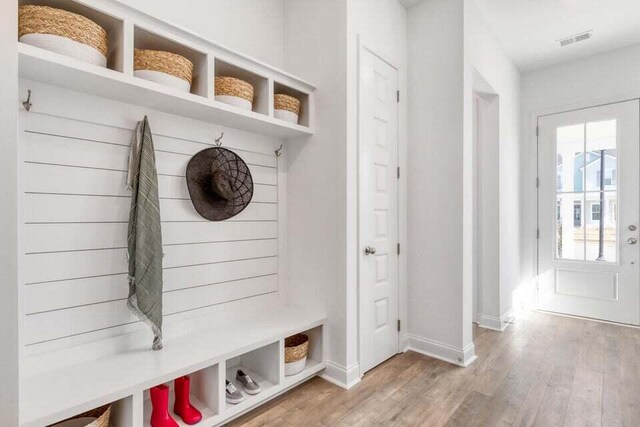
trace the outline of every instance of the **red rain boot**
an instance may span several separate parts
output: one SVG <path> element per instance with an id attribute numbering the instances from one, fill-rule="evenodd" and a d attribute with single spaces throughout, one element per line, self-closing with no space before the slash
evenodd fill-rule
<path id="1" fill-rule="evenodd" d="M 184 377 L 177 378 L 174 383 L 175 389 L 175 399 L 174 412 L 181 417 L 186 424 L 192 425 L 202 421 L 202 415 L 200 411 L 190 404 L 190 380 L 189 376 L 182 376 Z"/>
<path id="2" fill-rule="evenodd" d="M 150 389 L 150 393 L 152 404 L 152 411 L 150 423 L 152 427 L 179 427 L 179 426 L 169 413 L 169 388 L 165 385 L 160 385 Z"/>

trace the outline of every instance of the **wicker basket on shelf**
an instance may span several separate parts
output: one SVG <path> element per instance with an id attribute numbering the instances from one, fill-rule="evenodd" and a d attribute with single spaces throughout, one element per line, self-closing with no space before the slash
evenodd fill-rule
<path id="1" fill-rule="evenodd" d="M 309 348 L 309 339 L 307 335 L 301 334 L 297 334 L 285 339 L 285 375 L 289 376 L 294 375 L 302 371 L 306 365 L 306 361 Z"/>
<path id="2" fill-rule="evenodd" d="M 274 99 L 275 97 L 275 109 L 289 111 L 297 115 L 300 115 L 300 110 L 301 104 L 300 100 L 294 97 L 284 94 L 275 94 Z"/>
<path id="3" fill-rule="evenodd" d="M 83 413 L 68 419 L 58 424 L 56 424 L 52 427 L 64 426 L 68 424 L 78 425 L 77 421 L 87 418 L 88 419 L 94 419 L 92 420 L 87 420 L 89 424 L 82 424 L 83 427 L 109 427 L 109 424 L 111 412 L 111 405 L 106 405 L 87 412 Z M 76 421 L 74 424 L 73 421 Z"/>
<path id="4" fill-rule="evenodd" d="M 193 70 L 194 66 L 192 62 L 186 58 L 176 53 L 165 51 L 145 49 L 134 49 L 134 75 L 188 92 L 190 91 L 193 77 Z"/>
<path id="5" fill-rule="evenodd" d="M 46 6 L 30 5 L 19 6 L 19 41 L 102 66 L 106 66 L 108 49 L 108 38 L 106 30 L 93 21 L 81 15 L 59 9 Z"/>
<path id="6" fill-rule="evenodd" d="M 215 78 L 215 94 L 216 100 L 241 107 L 250 110 L 252 109 L 254 93 L 254 88 L 250 83 L 233 77 L 225 77 L 221 76 Z"/>
<path id="7" fill-rule="evenodd" d="M 274 99 L 275 117 L 292 123 L 297 124 L 298 122 L 301 106 L 300 100 L 292 96 L 284 94 L 275 94 Z"/>

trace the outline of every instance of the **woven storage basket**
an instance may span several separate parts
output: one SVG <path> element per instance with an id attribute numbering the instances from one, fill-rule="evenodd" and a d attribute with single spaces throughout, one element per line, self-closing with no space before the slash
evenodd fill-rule
<path id="1" fill-rule="evenodd" d="M 59 424 L 55 424 L 54 427 L 60 425 L 62 426 L 66 423 L 72 422 L 74 420 L 78 420 L 82 418 L 97 418 L 88 424 L 87 424 L 82 427 L 109 427 L 110 416 L 111 412 L 111 405 L 106 405 L 99 408 L 78 415 L 68 419 Z"/>
<path id="2" fill-rule="evenodd" d="M 188 92 L 191 90 L 191 86 L 194 66 L 192 62 L 181 55 L 166 51 L 143 49 L 134 49 L 134 75 L 149 80 Z"/>
<path id="3" fill-rule="evenodd" d="M 67 11 L 46 6 L 26 5 L 19 7 L 19 40 L 23 42 L 98 65 L 106 67 L 108 47 L 108 39 L 107 32 L 99 25 L 86 17 Z"/>
<path id="4" fill-rule="evenodd" d="M 306 361 L 309 347 L 309 339 L 307 335 L 301 334 L 297 334 L 285 339 L 285 375 L 289 376 L 294 375 L 302 371 L 306 365 Z"/>
<path id="5" fill-rule="evenodd" d="M 215 77 L 215 96 L 216 100 L 241 107 L 246 109 L 251 110 L 253 105 L 254 89 L 250 83 L 233 77 Z"/>
<path id="6" fill-rule="evenodd" d="M 298 125 L 301 104 L 300 100 L 294 97 L 284 94 L 274 94 L 274 105 L 275 109 L 274 114 L 276 118 L 290 122 Z"/>
<path id="7" fill-rule="evenodd" d="M 301 101 L 296 98 L 285 94 L 275 94 L 274 98 L 275 100 L 275 109 L 286 110 L 298 115 L 300 114 Z"/>

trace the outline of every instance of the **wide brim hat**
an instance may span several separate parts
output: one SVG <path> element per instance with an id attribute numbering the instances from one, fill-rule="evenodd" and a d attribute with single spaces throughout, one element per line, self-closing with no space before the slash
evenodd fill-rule
<path id="1" fill-rule="evenodd" d="M 206 219 L 213 221 L 222 221 L 236 216 L 248 206 L 253 196 L 253 180 L 247 164 L 235 153 L 227 149 L 219 147 L 212 147 L 199 152 L 189 161 L 186 173 L 187 184 L 191 200 L 197 212 Z"/>

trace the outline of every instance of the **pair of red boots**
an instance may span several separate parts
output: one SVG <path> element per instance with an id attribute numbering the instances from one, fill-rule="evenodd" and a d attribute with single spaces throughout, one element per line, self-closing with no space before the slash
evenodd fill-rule
<path id="1" fill-rule="evenodd" d="M 175 400 L 173 412 L 177 415 L 181 417 L 186 424 L 192 425 L 201 421 L 202 415 L 200 411 L 190 404 L 190 380 L 189 376 L 184 376 L 176 379 L 174 383 L 175 391 Z M 169 413 L 169 388 L 165 385 L 160 385 L 150 389 L 151 400 L 153 409 L 150 422 L 152 427 L 180 427 Z"/>

